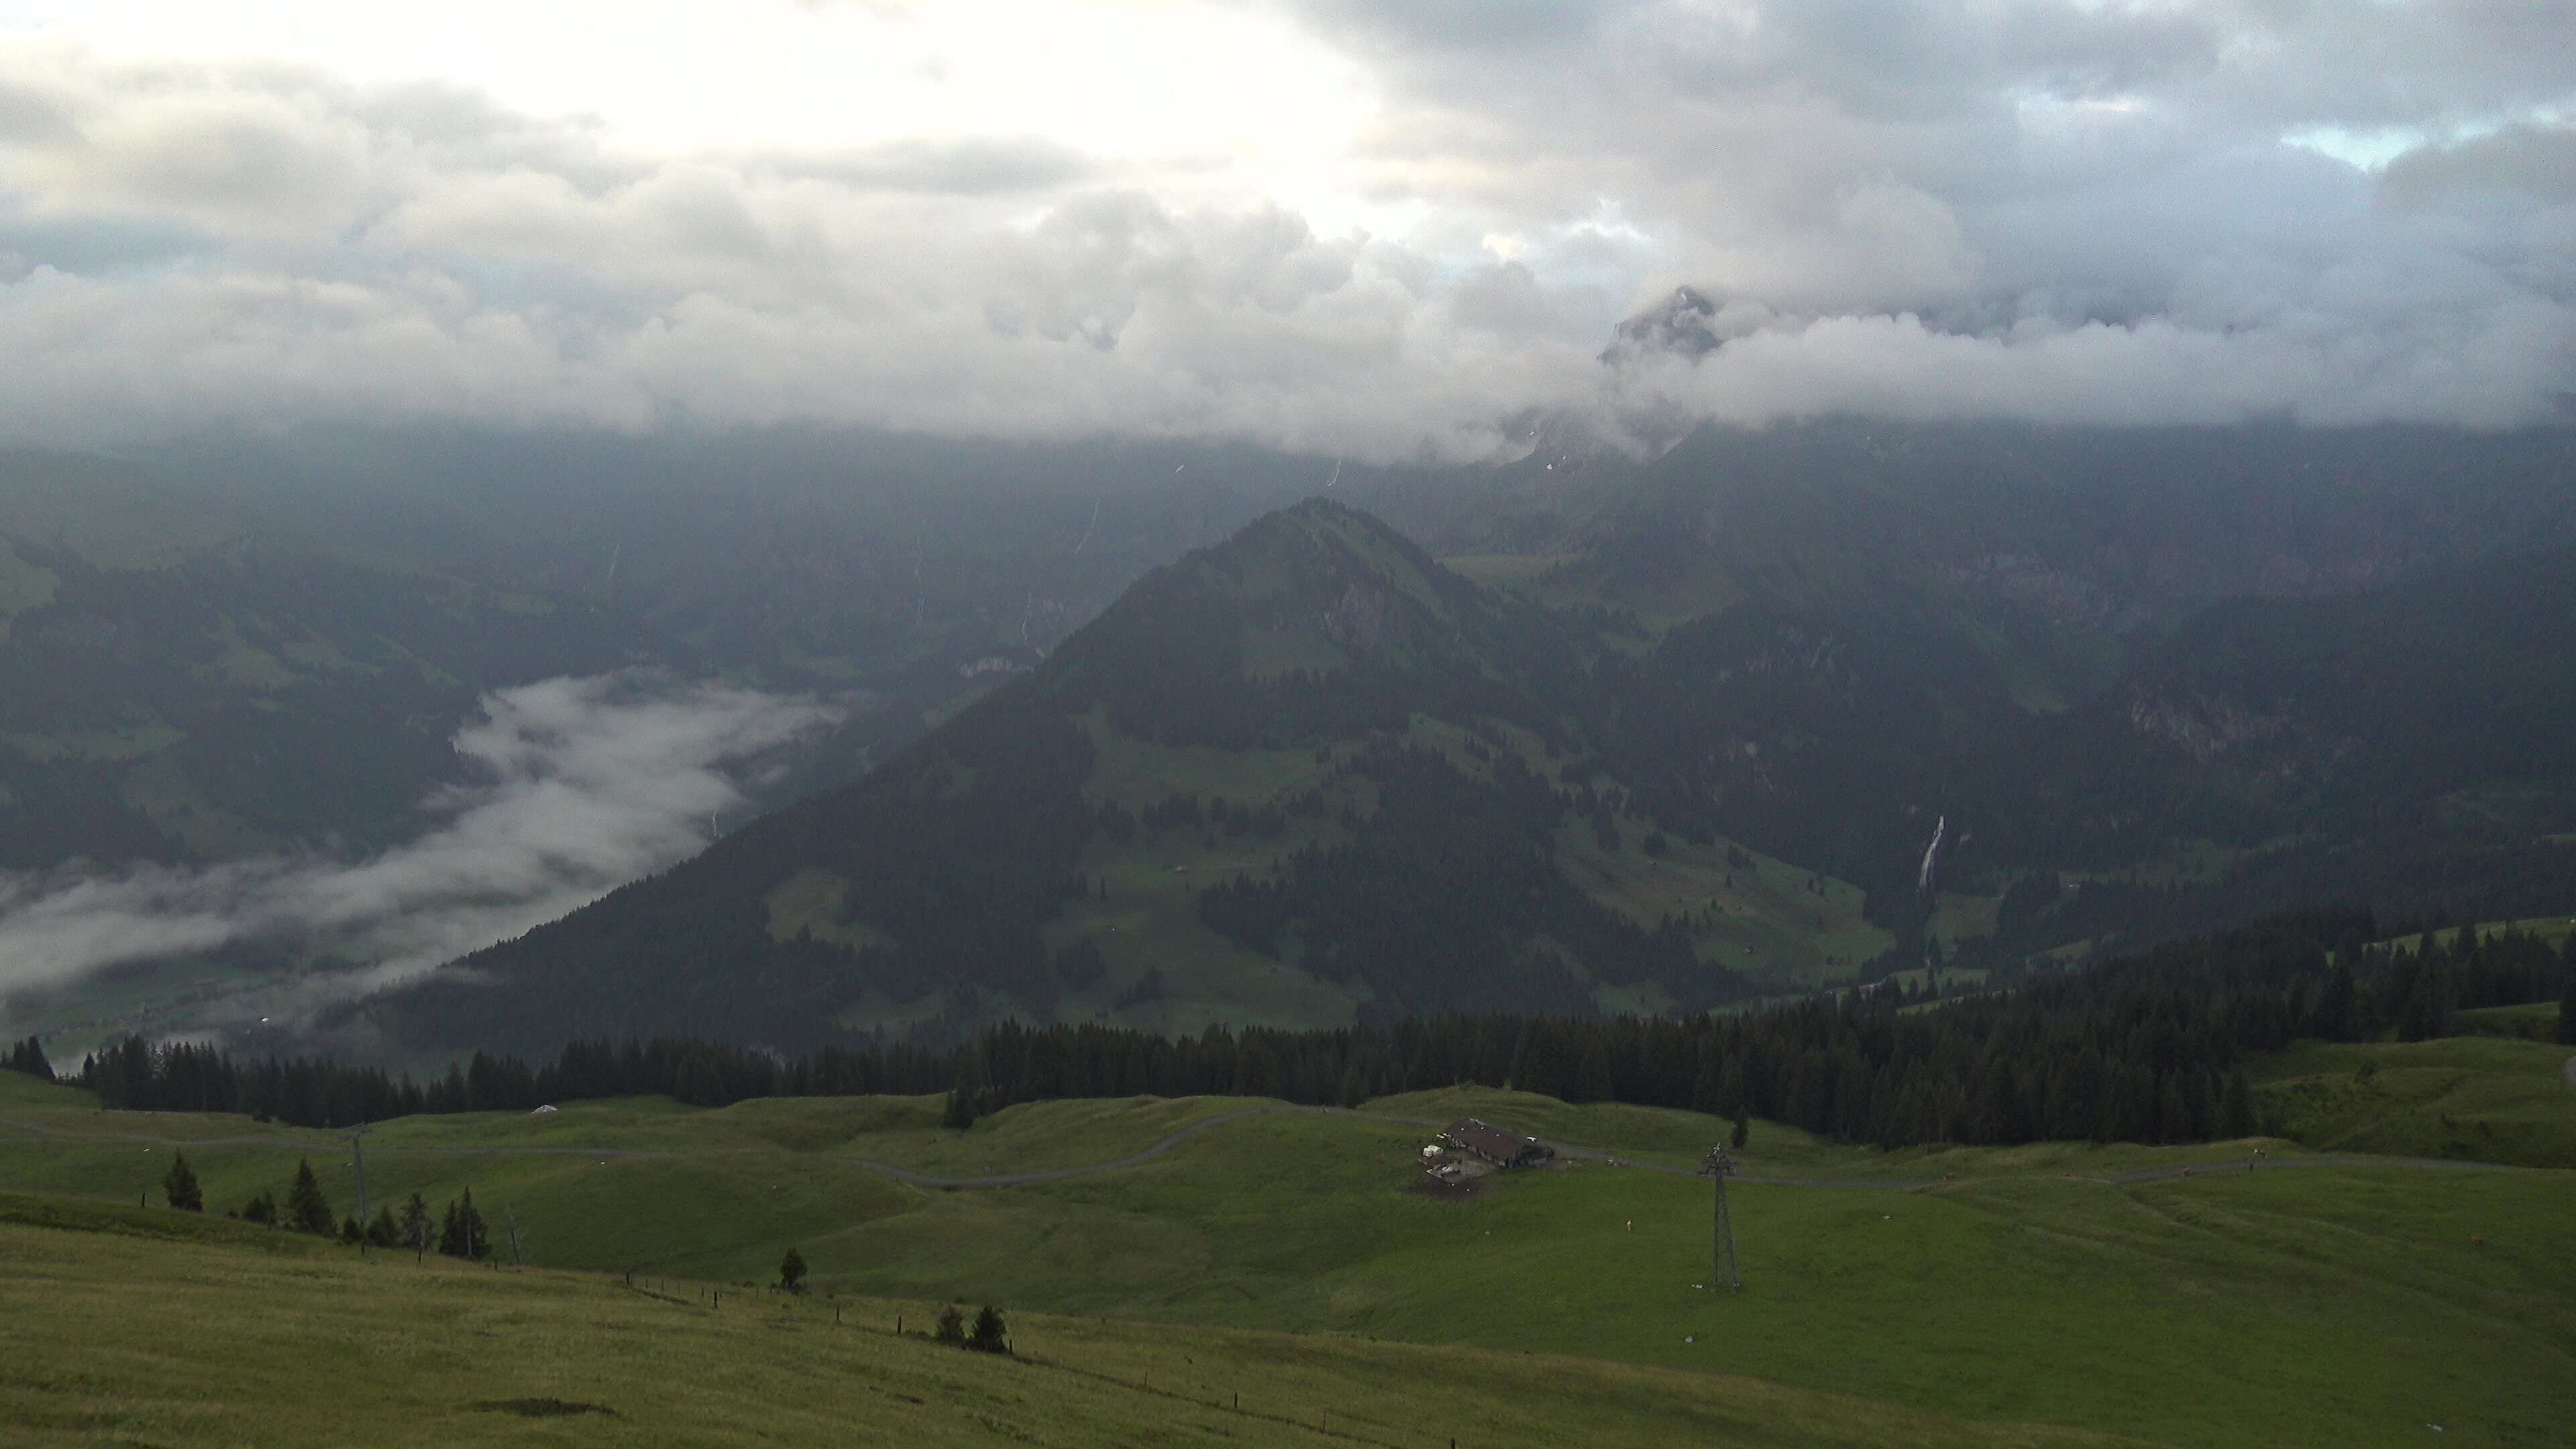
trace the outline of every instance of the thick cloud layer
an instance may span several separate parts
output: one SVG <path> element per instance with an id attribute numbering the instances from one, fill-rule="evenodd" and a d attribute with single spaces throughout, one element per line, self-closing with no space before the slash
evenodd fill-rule
<path id="1" fill-rule="evenodd" d="M 714 685 L 680 685 L 650 675 L 548 680 L 494 694 L 453 742 L 480 782 L 426 802 L 429 823 L 420 838 L 370 859 L 271 858 L 207 867 L 150 867 L 114 875 L 72 870 L 0 879 L 0 993 L 65 986 L 105 968 L 254 942 L 310 943 L 376 969 L 335 983 L 344 990 L 381 983 L 523 932 L 704 847 L 722 812 L 744 802 L 727 772 L 829 724 L 839 712 L 827 704 Z"/>
<path id="2" fill-rule="evenodd" d="M 1749 420 L 1833 410 L 2080 420 L 2405 419 L 2491 426 L 2567 418 L 2576 377 L 2576 6 L 2557 0 L 2206 0 L 1910 0 L 1096 7 L 1137 73 L 1086 76 L 1018 50 L 1074 42 L 1061 8 L 986 4 L 980 48 L 938 51 L 925 11 L 745 2 L 729 22 L 743 45 L 851 44 L 882 63 L 836 99 L 781 59 L 773 97 L 727 68 L 663 77 L 675 116 L 782 116 L 755 126 L 649 124 L 650 108 L 577 90 L 590 55 L 551 55 L 582 115 L 549 111 L 512 80 L 550 60 L 535 29 L 490 74 L 407 81 L 393 58 L 152 56 L 65 24 L 0 44 L 0 353 L 0 440 L 82 445 L 322 420 L 652 429 L 811 422 L 1039 438 L 1107 432 L 1218 435 L 1357 457 L 1479 456 L 1526 411 Z M 1613 322 L 1683 282 L 1726 303 L 1729 342 L 1706 356 L 1599 364 Z M 884 95 L 865 128 L 792 123 Z M 659 12 L 621 12 L 620 33 L 651 37 Z"/>

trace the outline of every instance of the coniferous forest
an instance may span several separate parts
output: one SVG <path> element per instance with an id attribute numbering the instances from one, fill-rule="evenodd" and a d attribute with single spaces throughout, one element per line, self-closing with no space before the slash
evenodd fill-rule
<path id="1" fill-rule="evenodd" d="M 2420 1041 L 2444 1034 L 2457 1010 L 2554 999 L 2576 988 L 2576 935 L 2557 948 L 2513 930 L 2374 945 L 2380 926 L 2366 911 L 2297 913 L 1972 995 L 1899 981 L 1737 1014 L 1662 1018 L 1453 1013 L 1381 1027 L 1300 1031 L 1215 1029 L 1175 1039 L 1109 1027 L 1002 1024 L 951 1048 L 906 1043 L 781 1055 L 689 1039 L 571 1043 L 545 1064 L 480 1053 L 427 1084 L 321 1058 L 237 1059 L 215 1048 L 132 1039 L 84 1061 L 76 1079 L 114 1109 L 239 1112 L 305 1126 L 338 1126 L 408 1114 L 530 1109 L 545 1103 L 650 1093 L 711 1107 L 757 1097 L 946 1093 L 952 1126 L 1015 1103 L 1068 1098 L 1228 1094 L 1353 1107 L 1374 1097 L 1464 1083 L 1529 1090 L 1575 1102 L 1612 1101 L 1775 1119 L 1836 1140 L 1892 1148 L 1935 1143 L 2004 1144 L 2049 1140 L 2174 1144 L 2255 1133 L 2242 1074 L 2246 1057 L 2303 1039 Z"/>

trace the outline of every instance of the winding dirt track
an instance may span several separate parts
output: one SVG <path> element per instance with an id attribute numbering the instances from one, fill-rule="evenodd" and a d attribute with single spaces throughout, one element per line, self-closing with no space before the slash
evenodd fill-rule
<path id="1" fill-rule="evenodd" d="M 43 1139 L 74 1141 L 118 1141 L 180 1148 L 210 1146 L 290 1146 L 295 1140 L 276 1134 L 251 1134 L 217 1137 L 177 1138 L 130 1132 L 73 1132 L 16 1119 L 0 1119 L 0 1127 Z M 475 1145 L 370 1145 L 366 1151 L 379 1154 L 427 1155 L 481 1155 L 485 1154 L 611 1158 L 647 1158 L 683 1155 L 661 1150 L 541 1146 Z M 335 1129 L 307 1129 L 327 1132 Z"/>
<path id="2" fill-rule="evenodd" d="M 1187 1140 L 1216 1127 L 1254 1117 L 1285 1113 L 1351 1116 L 1367 1122 L 1437 1129 L 1446 1123 L 1339 1108 L 1282 1104 L 1237 1110 L 1189 1124 L 1133 1154 L 1110 1160 L 1057 1169 L 962 1177 L 937 1176 L 863 1158 L 835 1158 L 926 1190 L 948 1190 L 1010 1187 L 1076 1178 L 1136 1167 L 1160 1157 Z M 2167 1166 L 2077 1179 L 2108 1185 L 2125 1185 L 2190 1177 L 2305 1168 L 2366 1166 L 2449 1171 L 2508 1171 L 2509 1165 L 2469 1161 L 2340 1154 Z M 689 1155 L 662 1150 L 500 1145 L 418 1146 L 383 1145 L 369 1149 L 380 1154 L 429 1155 L 489 1154 L 633 1159 Z M 175 1138 L 128 1132 L 72 1132 L 15 1119 L 0 1119 L 0 1126 L 45 1140 L 118 1141 L 173 1147 L 282 1144 L 279 1135 Z M 1832 1190 L 1914 1192 L 1958 1185 L 1958 1180 L 1921 1178 L 1839 1179 L 1738 1175 L 1738 1184 Z M 1632 1159 L 1607 1150 L 1541 1139 L 1561 1157 L 1604 1162 L 1618 1168 L 1679 1177 L 1699 1176 L 1691 1169 Z M 2566 1065 L 2571 1082 L 2576 1082 L 2576 1057 Z"/>
<path id="3" fill-rule="evenodd" d="M 1239 1110 L 1194 1123 L 1134 1154 L 1114 1160 L 1055 1170 L 969 1177 L 939 1177 L 862 1159 L 844 1159 L 914 1185 L 932 1189 L 995 1188 L 1067 1179 L 1142 1165 L 1211 1127 L 1277 1112 L 1347 1115 L 1373 1122 L 1437 1129 L 1447 1124 L 1430 1120 L 1362 1112 L 1346 1109 L 1285 1104 Z M 2294 1168 L 2370 1166 L 2436 1170 L 2511 1171 L 2510 1165 L 2467 1161 L 2335 1154 L 2168 1166 L 2079 1179 L 2111 1186 L 2192 1177 Z M 1842 1179 L 1736 1175 L 1739 1184 L 1833 1190 L 1916 1192 L 1957 1184 L 1955 1180 L 1928 1178 Z M 1541 1139 L 1561 1157 L 1605 1162 L 1615 1167 L 1677 1177 L 1700 1176 L 1692 1169 L 1628 1158 L 1607 1150 Z"/>

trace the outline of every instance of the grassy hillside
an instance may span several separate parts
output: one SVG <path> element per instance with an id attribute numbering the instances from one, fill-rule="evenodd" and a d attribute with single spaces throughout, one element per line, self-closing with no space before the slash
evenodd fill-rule
<path id="1" fill-rule="evenodd" d="M 2415 1043 L 2303 1044 L 2263 1063 L 2257 1078 L 2259 1111 L 2280 1130 L 2320 1149 L 2576 1167 L 2576 1089 L 2563 1074 L 2572 1048 L 2543 1041 L 2474 1036 Z M 2507 1017 L 2530 1008 L 2500 1008 Z"/>
<path id="2" fill-rule="evenodd" d="M 1380 1115 L 1246 1110 L 1240 1101 L 1100 1102 L 1015 1107 L 958 1136 L 931 1127 L 927 1100 L 753 1102 L 712 1112 L 647 1101 L 581 1104 L 549 1117 L 440 1118 L 388 1123 L 369 1138 L 369 1184 L 380 1199 L 417 1188 L 437 1204 L 468 1184 L 497 1227 L 514 1214 L 538 1263 L 734 1284 L 766 1280 L 789 1243 L 812 1261 L 817 1287 L 847 1298 L 993 1298 L 1010 1307 L 1189 1327 L 1317 1333 L 1614 1362 L 1686 1376 L 1733 1374 L 1990 1426 L 2042 1423 L 2174 1443 L 2393 1444 L 2442 1422 L 2455 1443 L 2533 1443 L 2576 1410 L 2576 1267 L 2564 1250 L 2576 1174 L 2326 1167 L 2243 1173 L 2245 1144 L 2179 1149 L 2049 1147 L 1875 1155 L 1755 1123 L 1748 1174 L 1891 1181 L 1881 1191 L 1741 1184 L 1732 1193 L 1748 1288 L 1741 1299 L 1707 1296 L 1707 1183 L 1596 1163 L 1503 1179 L 1465 1202 L 1408 1192 L 1422 1129 L 1391 1117 L 1443 1120 L 1460 1111 L 1609 1148 L 1640 1162 L 1688 1162 L 1724 1129 L 1715 1119 L 1495 1093 L 1434 1093 L 1371 1104 Z M 305 1151 L 343 1207 L 352 1188 L 337 1139 L 218 1118 L 124 1116 L 20 1101 L 1 1112 L 0 1185 L 133 1200 L 165 1165 L 168 1144 L 67 1132 L 186 1138 L 212 1204 L 282 1187 Z M 857 1165 L 858 1156 L 955 1173 L 1116 1157 L 1213 1118 L 1224 1118 L 1143 1165 L 1030 1185 L 955 1192 L 914 1188 Z M 2114 1186 L 2109 1174 L 2199 1163 L 2191 1177 Z"/>
<path id="3" fill-rule="evenodd" d="M 2481 937 L 2490 937 L 2510 931 L 2533 937 L 2552 945 L 2560 944 L 2576 927 L 2576 918 L 2561 913 L 2544 916 L 2482 922 L 2477 927 Z M 2461 928 L 2453 927 L 2429 932 L 2435 943 L 2447 949 L 2455 945 Z M 2423 933 L 2374 942 L 2379 946 L 2412 948 L 2420 942 Z"/>
<path id="4" fill-rule="evenodd" d="M 700 1294 L 636 1292 L 593 1277 L 480 1269 L 322 1248 L 218 1223 L 179 1238 L 136 1232 L 138 1214 L 0 1197 L 0 1290 L 10 1302 L 13 1352 L 0 1360 L 0 1417 L 24 1446 L 161 1442 L 280 1445 L 511 1443 L 864 1444 L 1326 1444 L 1471 1444 L 2030 1445 L 2098 1442 L 2068 1432 L 1972 1424 L 1748 1380 L 1572 1359 L 1235 1332 L 1167 1329 L 1015 1314 L 1013 1359 L 974 1356 L 926 1341 L 930 1304 L 744 1294 L 710 1305 Z M 1424 1386 L 1439 1385 L 1436 1409 L 1426 1413 Z"/>
<path id="5" fill-rule="evenodd" d="M 2555 1001 L 2464 1010 L 2455 1014 L 2451 1029 L 2463 1036 L 2493 1036 L 2549 1043 L 2556 1043 L 2561 1007 Z"/>

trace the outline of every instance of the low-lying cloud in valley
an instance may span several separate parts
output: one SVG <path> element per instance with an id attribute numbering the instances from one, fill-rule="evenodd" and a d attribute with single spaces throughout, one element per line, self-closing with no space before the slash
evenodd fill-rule
<path id="1" fill-rule="evenodd" d="M 238 945 L 323 946 L 370 969 L 331 978 L 334 991 L 367 989 L 522 932 L 694 853 L 708 843 L 719 813 L 745 804 L 736 779 L 772 752 L 824 730 L 846 712 L 832 703 L 636 673 L 550 680 L 492 693 L 453 741 L 475 780 L 424 802 L 428 826 L 417 839 L 368 858 L 272 857 L 201 867 L 155 866 L 104 874 L 79 868 L 0 878 L 0 994 L 70 985 L 108 968 Z"/>

